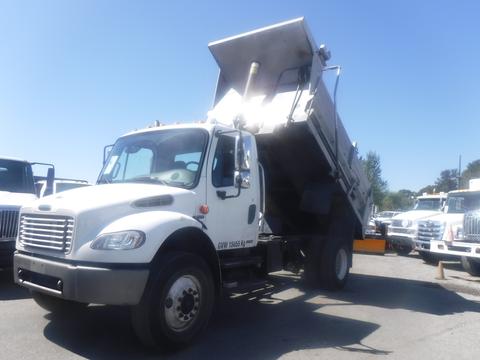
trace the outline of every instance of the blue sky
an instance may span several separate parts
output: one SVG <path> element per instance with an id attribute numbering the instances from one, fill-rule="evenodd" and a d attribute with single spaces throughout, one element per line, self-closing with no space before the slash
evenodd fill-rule
<path id="1" fill-rule="evenodd" d="M 407 189 L 416 190 L 435 181 L 441 170 L 456 167 L 461 153 L 464 165 L 480 157 L 479 139 L 480 129 L 480 28 L 478 21 L 480 1 L 372 1 L 301 1 L 117 1 L 18 1 L 0 0 L 0 154 L 56 164 L 57 176 L 81 178 L 94 181 L 101 167 L 103 147 L 124 133 L 147 125 L 158 119 L 164 123 L 204 119 L 211 105 L 217 73 L 217 67 L 207 48 L 207 42 L 304 15 L 318 44 L 326 43 L 332 52 L 331 64 L 341 64 L 343 69 L 338 96 L 339 110 L 350 137 L 358 142 L 361 155 L 372 149 L 380 155 L 384 176 L 392 190 Z"/>

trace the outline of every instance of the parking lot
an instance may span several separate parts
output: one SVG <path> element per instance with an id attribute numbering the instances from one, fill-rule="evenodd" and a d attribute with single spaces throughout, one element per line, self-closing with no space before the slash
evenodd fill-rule
<path id="1" fill-rule="evenodd" d="M 313 291 L 304 287 L 299 277 L 288 273 L 281 273 L 273 277 L 270 284 L 257 291 L 232 296 L 221 303 L 206 333 L 193 346 L 179 352 L 162 356 L 174 359 L 209 358 L 228 359 L 304 359 L 311 358 L 360 359 L 387 356 L 391 358 L 472 359 L 480 352 L 478 337 L 480 330 L 480 279 L 465 274 L 458 263 L 450 262 L 445 265 L 446 280 L 436 280 L 437 268 L 425 264 L 414 254 L 404 258 L 391 253 L 384 256 L 355 254 L 351 277 L 345 289 L 340 292 Z M 11 283 L 11 272 L 2 271 L 0 275 L 0 346 L 2 359 L 75 359 L 82 358 L 97 359 L 116 358 L 145 359 L 162 357 L 145 351 L 136 339 L 130 326 L 128 309 L 120 307 L 91 306 L 83 312 L 64 318 L 54 317 L 36 305 L 27 292 Z"/>

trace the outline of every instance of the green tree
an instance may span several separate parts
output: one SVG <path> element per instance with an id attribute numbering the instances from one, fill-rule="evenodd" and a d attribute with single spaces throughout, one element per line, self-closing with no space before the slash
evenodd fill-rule
<path id="1" fill-rule="evenodd" d="M 439 192 L 448 192 L 452 190 L 456 190 L 458 187 L 458 170 L 456 169 L 446 169 L 448 170 L 443 170 L 440 174 L 435 183 L 436 191 Z"/>
<path id="2" fill-rule="evenodd" d="M 366 154 L 366 158 L 362 160 L 367 177 L 371 184 L 372 188 L 372 195 L 374 204 L 380 206 L 386 194 L 387 190 L 387 182 L 382 177 L 380 158 L 378 154 L 374 151 L 370 151 Z"/>
<path id="3" fill-rule="evenodd" d="M 468 188 L 470 179 L 479 178 L 480 178 L 480 159 L 470 162 L 462 173 L 461 178 L 461 184 L 462 188 Z"/>
<path id="4" fill-rule="evenodd" d="M 428 185 L 420 189 L 417 193 L 417 195 L 422 195 L 423 193 L 432 194 L 436 192 L 436 188 L 435 185 Z"/>
<path id="5" fill-rule="evenodd" d="M 384 210 L 408 210 L 412 208 L 414 200 L 416 193 L 410 190 L 403 189 L 396 192 L 387 192 L 382 202 L 381 209 Z"/>

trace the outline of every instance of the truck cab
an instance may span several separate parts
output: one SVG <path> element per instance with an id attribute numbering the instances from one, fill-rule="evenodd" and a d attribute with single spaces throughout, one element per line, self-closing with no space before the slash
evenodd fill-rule
<path id="1" fill-rule="evenodd" d="M 387 239 L 391 244 L 394 249 L 396 249 L 399 254 L 405 255 L 411 252 L 415 246 L 415 239 L 417 235 L 418 225 L 418 221 L 441 212 L 445 203 L 447 195 L 444 193 L 430 195 L 424 194 L 416 198 L 414 206 L 412 210 L 397 215 L 391 218 L 391 223 L 387 228 Z"/>
<path id="2" fill-rule="evenodd" d="M 430 252 L 430 243 L 434 240 L 438 241 L 445 240 L 461 231 L 463 225 L 464 213 L 480 207 L 480 191 L 464 190 L 456 190 L 448 193 L 446 203 L 442 213 L 418 221 L 418 229 L 417 236 L 415 240 L 415 248 L 426 263 L 437 263 L 441 256 L 434 253 Z"/>
<path id="3" fill-rule="evenodd" d="M 430 241 L 430 250 L 433 255 L 455 257 L 460 258 L 465 271 L 475 276 L 480 276 L 480 184 L 479 179 L 472 179 L 469 184 L 469 189 L 449 193 L 449 199 L 446 211 L 450 216 L 444 219 L 437 219 L 443 222 L 432 224 L 442 228 L 443 232 L 442 236 L 434 236 Z"/>
<path id="4" fill-rule="evenodd" d="M 35 188 L 32 165 L 48 165 L 51 169 L 48 182 L 51 185 L 51 176 L 53 176 L 53 167 L 49 164 L 31 163 L 24 160 L 1 156 L 0 159 L 0 268 L 5 267 L 11 267 L 13 262 L 13 253 L 15 249 L 15 241 L 17 236 L 19 212 L 21 207 L 37 199 Z"/>

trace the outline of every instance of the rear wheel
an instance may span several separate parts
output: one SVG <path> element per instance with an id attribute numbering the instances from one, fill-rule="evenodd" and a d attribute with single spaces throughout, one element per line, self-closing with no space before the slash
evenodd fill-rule
<path id="1" fill-rule="evenodd" d="M 176 252 L 167 254 L 161 260 L 158 267 L 154 269 L 144 294 L 140 303 L 132 308 L 132 324 L 139 339 L 148 347 L 160 349 L 180 347 L 189 343 L 206 328 L 213 309 L 214 297 L 214 285 L 210 270 L 205 262 L 199 257 L 193 254 Z"/>
<path id="2" fill-rule="evenodd" d="M 480 276 L 480 260 L 478 259 L 461 256 L 461 262 L 464 269 L 468 273 L 473 276 Z"/>
<path id="3" fill-rule="evenodd" d="M 32 290 L 31 293 L 33 299 L 39 306 L 48 311 L 55 314 L 58 313 L 64 314 L 67 313 L 74 313 L 81 310 L 85 309 L 88 305 L 88 304 L 63 299 L 41 293 L 37 291 Z"/>
<path id="4" fill-rule="evenodd" d="M 434 254 L 430 253 L 432 252 L 423 251 L 419 251 L 419 254 L 425 263 L 433 265 L 438 265 L 440 258 Z"/>
<path id="5" fill-rule="evenodd" d="M 332 221 L 329 227 L 327 236 L 316 238 L 310 240 L 310 247 L 305 268 L 305 276 L 308 283 L 312 286 L 319 287 L 330 290 L 337 290 L 343 288 L 347 281 L 351 264 L 353 243 L 354 225 L 354 221 L 355 215 L 350 212 L 346 205 L 342 205 L 337 203 L 332 215 Z"/>

